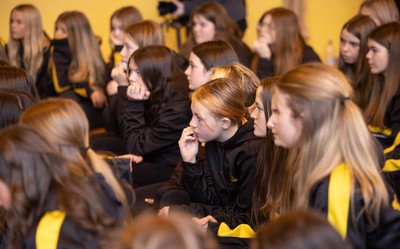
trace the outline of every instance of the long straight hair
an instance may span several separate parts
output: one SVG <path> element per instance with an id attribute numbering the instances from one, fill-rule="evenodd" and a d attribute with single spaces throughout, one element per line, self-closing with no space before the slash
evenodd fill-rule
<path id="1" fill-rule="evenodd" d="M 270 15 L 272 19 L 272 23 L 275 29 L 276 36 L 276 40 L 272 47 L 274 70 L 274 75 L 279 76 L 293 68 L 301 63 L 303 58 L 303 51 L 305 46 L 305 42 L 301 34 L 301 31 L 297 15 L 291 10 L 286 8 L 278 7 L 279 8 L 274 8 L 264 13 L 258 22 L 261 23 L 265 16 Z"/>
<path id="2" fill-rule="evenodd" d="M 109 165 L 96 154 L 89 146 L 89 124 L 84 112 L 76 102 L 71 100 L 62 98 L 54 99 L 50 98 L 36 104 L 24 112 L 20 119 L 20 123 L 27 124 L 35 129 L 52 143 L 58 147 L 61 152 L 69 157 L 71 161 L 81 165 L 87 165 L 89 168 L 88 161 L 93 170 L 104 176 L 107 183 L 124 206 L 127 217 L 129 217 L 128 204 L 125 194 L 120 184 L 113 173 Z"/>
<path id="3" fill-rule="evenodd" d="M 396 22 L 381 25 L 369 34 L 368 38 L 378 43 L 387 49 L 389 54 L 389 58 L 387 66 L 384 73 L 373 75 L 372 81 L 370 84 L 371 88 L 369 94 L 370 98 L 365 109 L 364 115 L 368 124 L 378 127 L 382 129 L 386 128 L 384 122 L 384 116 L 389 105 L 393 97 L 400 92 L 400 60 L 399 62 L 400 54 L 400 23 Z"/>
<path id="4" fill-rule="evenodd" d="M 71 82 L 75 83 L 88 81 L 90 86 L 93 88 L 102 88 L 105 83 L 105 64 L 102 58 L 99 44 L 99 40 L 95 37 L 89 22 L 85 15 L 81 12 L 77 11 L 68 11 L 61 14 L 56 20 L 56 24 L 61 23 L 66 25 L 68 36 L 68 42 L 71 52 L 71 62 L 68 74 L 68 76 Z"/>
<path id="5" fill-rule="evenodd" d="M 42 20 L 39 12 L 36 7 L 30 4 L 22 4 L 13 8 L 12 12 L 21 12 L 23 16 L 26 33 L 22 40 L 16 40 L 12 38 L 11 31 L 11 27 L 10 30 L 9 40 L 7 46 L 9 59 L 12 65 L 26 69 L 33 79 L 36 80 L 38 72 L 42 66 L 43 56 L 50 44 L 49 39 L 45 35 L 43 29 Z M 10 26 L 11 26 L 11 16 L 10 14 Z M 20 56 L 23 52 L 23 57 Z"/>
<path id="6" fill-rule="evenodd" d="M 103 205 L 98 183 L 90 180 L 87 174 L 87 168 L 81 165 L 73 163 L 56 150 L 47 140 L 31 127 L 19 125 L 9 127 L 3 130 L 0 136 L 0 180 L 6 184 L 11 192 L 12 200 L 11 206 L 6 212 L 7 231 L 3 240 L 7 248 L 21 248 L 30 230 L 34 227 L 45 211 L 46 204 L 50 198 L 56 198 L 58 210 L 62 210 L 81 227 L 87 230 L 101 241 L 106 239 L 110 232 L 122 226 L 123 222 L 117 214 L 111 213 Z"/>
<path id="7" fill-rule="evenodd" d="M 259 153 L 257 161 L 254 189 L 253 196 L 252 217 L 253 225 L 257 227 L 265 220 L 271 221 L 275 218 L 277 214 L 283 215 L 290 208 L 291 176 L 288 167 L 285 167 L 285 162 L 287 154 L 287 150 L 283 148 L 274 145 L 273 136 L 271 130 L 267 128 L 267 133 Z M 271 106 L 271 92 L 273 85 L 277 83 L 279 79 L 278 75 L 277 77 L 264 78 L 261 82 L 262 91 L 261 94 L 265 117 L 267 121 L 272 113 Z"/>
<path id="8" fill-rule="evenodd" d="M 146 111 L 145 115 L 146 123 L 151 126 L 157 123 L 159 119 L 159 113 L 162 109 L 170 100 L 174 89 L 172 86 L 172 79 L 179 74 L 182 74 L 187 62 L 182 55 L 179 55 L 165 46 L 159 46 L 153 45 L 151 46 L 146 46 L 135 51 L 129 59 L 128 64 L 135 63 L 139 70 L 144 83 L 152 94 L 146 102 Z"/>
<path id="9" fill-rule="evenodd" d="M 282 76 L 275 89 L 288 95 L 287 102 L 294 118 L 301 120 L 303 129 L 298 146 L 289 150 L 288 165 L 293 165 L 295 172 L 293 181 L 294 199 L 294 208 L 305 209 L 309 207 L 311 190 L 316 184 L 329 175 L 339 164 L 344 163 L 350 171 L 351 183 L 351 204 L 354 208 L 353 198 L 356 192 L 361 193 L 364 203 L 365 214 L 374 224 L 378 223 L 382 207 L 387 206 L 389 199 L 387 190 L 379 171 L 378 158 L 374 143 L 360 110 L 352 100 L 352 89 L 346 78 L 338 69 L 319 63 L 309 63 L 298 67 Z M 353 217 L 359 215 L 353 213 Z"/>

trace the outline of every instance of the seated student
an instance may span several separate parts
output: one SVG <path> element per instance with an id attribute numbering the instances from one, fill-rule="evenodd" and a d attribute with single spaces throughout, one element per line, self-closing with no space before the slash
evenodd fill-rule
<path id="1" fill-rule="evenodd" d="M 370 17 L 362 15 L 357 15 L 343 25 L 340 37 L 339 69 L 347 76 L 355 91 L 355 101 L 363 111 L 369 100 L 364 91 L 369 91 L 367 86 L 370 74 L 369 69 L 368 62 L 365 56 L 368 50 L 367 42 L 369 33 L 376 28 L 376 25 Z"/>
<path id="2" fill-rule="evenodd" d="M 352 100 L 353 91 L 345 76 L 338 70 L 330 66 L 318 63 L 309 63 L 298 67 L 283 75 L 272 91 L 272 114 L 267 123 L 274 136 L 275 145 L 289 149 L 286 167 L 292 167 L 294 172 L 292 180 L 293 202 L 292 210 L 299 210 L 316 209 L 324 213 L 333 226 L 338 230 L 342 238 L 350 242 L 354 248 L 400 248 L 400 212 L 394 210 L 391 205 L 393 199 L 388 190 L 379 170 L 378 155 L 372 136 L 369 131 L 359 108 Z"/>
<path id="3" fill-rule="evenodd" d="M 196 90 L 196 89 L 210 80 L 211 72 L 212 68 L 223 65 L 227 65 L 233 63 L 237 63 L 239 60 L 233 48 L 226 42 L 218 40 L 201 43 L 192 48 L 189 58 L 189 65 L 185 71 L 185 74 L 189 83 L 188 86 L 190 90 Z M 171 204 L 176 204 L 175 201 L 180 199 L 184 199 L 186 192 L 179 192 L 180 186 L 179 179 L 182 172 L 181 163 L 180 161 L 175 168 L 174 172 L 170 179 L 166 182 L 148 185 L 147 186 L 136 189 L 138 200 L 135 210 L 142 210 L 152 207 L 145 203 L 151 204 L 155 201 L 154 207 L 158 212 L 158 207 L 160 202 Z M 178 197 L 169 197 L 163 195 L 167 192 L 170 192 L 170 190 L 177 190 Z M 172 203 L 169 202 L 168 198 L 171 198 Z"/>
<path id="4" fill-rule="evenodd" d="M 97 175 L 110 191 L 122 205 L 124 209 L 126 217 L 129 218 L 130 214 L 129 204 L 135 200 L 130 186 L 121 185 L 107 163 L 98 156 L 89 146 L 89 126 L 88 121 L 81 107 L 74 100 L 59 98 L 50 98 L 40 102 L 26 110 L 22 115 L 20 119 L 20 123 L 28 125 L 33 128 L 50 142 L 55 145 L 59 150 L 73 162 L 84 164 L 91 168 Z"/>
<path id="5" fill-rule="evenodd" d="M 116 140 L 121 139 L 122 135 L 118 123 L 118 86 L 128 86 L 129 84 L 127 73 L 127 63 L 133 52 L 142 47 L 152 45 L 164 45 L 164 35 L 161 26 L 156 22 L 148 20 L 146 20 L 127 26 L 123 31 L 123 46 L 119 53 L 122 58 L 120 62 L 115 64 L 110 75 L 113 79 L 112 81 L 108 82 L 106 87 L 108 100 L 108 105 L 103 112 L 103 122 L 107 132 L 106 134 L 100 134 L 91 138 L 94 144 L 97 148 L 95 149 L 111 151 L 117 154 L 123 154 L 127 153 L 124 149 L 116 146 L 116 142 L 111 142 L 112 146 L 107 146 L 107 140 Z"/>
<path id="6" fill-rule="evenodd" d="M 136 7 L 132 6 L 126 6 L 120 8 L 113 12 L 110 19 L 110 31 L 109 42 L 112 50 L 107 67 L 109 71 L 107 74 L 111 75 L 111 71 L 114 67 L 120 63 L 122 59 L 120 53 L 123 47 L 123 33 L 126 28 L 131 25 L 143 21 L 142 16 L 140 12 Z"/>
<path id="7" fill-rule="evenodd" d="M 42 136 L 30 127 L 19 125 L 6 128 L 0 134 L 0 184 L 1 188 L 0 205 L 6 209 L 5 220 L 7 227 L 3 241 L 5 248 L 42 248 L 46 247 L 57 248 L 98 248 L 108 239 L 111 232 L 121 227 L 125 221 L 120 209 L 120 203 L 116 202 L 109 198 L 109 194 L 101 185 L 98 178 L 94 178 L 87 166 L 78 162 L 72 162 L 61 154 Z"/>
<path id="8" fill-rule="evenodd" d="M 363 113 L 369 128 L 373 135 L 378 139 L 382 146 L 386 157 L 386 161 L 383 170 L 390 179 L 390 183 L 395 190 L 398 198 L 400 197 L 400 145 L 400 84 L 400 73 L 399 69 L 400 63 L 398 59 L 400 55 L 400 23 L 394 22 L 385 24 L 373 30 L 368 37 L 368 52 L 366 56 L 372 76 L 369 82 L 364 83 L 369 88 L 364 91 L 367 105 L 363 111 Z"/>
<path id="9" fill-rule="evenodd" d="M 103 61 L 98 40 L 95 36 L 88 20 L 82 12 L 76 11 L 67 11 L 58 16 L 55 25 L 55 30 L 53 44 L 54 48 L 51 59 L 51 73 L 54 87 L 57 93 L 60 97 L 72 99 L 81 105 L 87 116 L 91 128 L 98 128 L 102 126 L 101 119 L 101 109 L 108 103 L 104 92 L 106 72 L 105 62 Z"/>
<path id="10" fill-rule="evenodd" d="M 260 227 L 252 244 L 251 249 L 303 249 L 351 249 L 352 247 L 347 243 L 345 243 L 335 228 L 319 213 L 315 211 L 296 211 L 280 217 L 277 220 L 267 223 Z"/>
<path id="11" fill-rule="evenodd" d="M 366 15 L 370 17 L 376 23 L 377 27 L 390 22 L 395 22 L 399 21 L 399 13 L 398 9 L 394 0 L 365 0 L 360 6 L 359 10 L 359 14 Z"/>
<path id="12" fill-rule="evenodd" d="M 0 92 L 0 130 L 12 124 L 18 123 L 20 117 L 23 112 L 28 108 L 32 106 L 37 102 L 32 96 L 25 92 L 20 90 L 12 89 L 2 89 Z"/>
<path id="13" fill-rule="evenodd" d="M 310 46 L 306 44 L 301 34 L 298 19 L 295 13 L 291 10 L 282 7 L 278 7 L 265 12 L 260 19 L 257 27 L 258 37 L 253 44 L 253 49 L 255 53 L 251 67 L 260 79 L 273 76 L 279 76 L 293 68 L 303 63 L 314 61 L 320 61 L 319 57 L 316 53 Z"/>
<path id="14" fill-rule="evenodd" d="M 189 55 L 193 48 L 193 47 L 206 41 L 219 40 L 223 40 L 233 47 L 239 59 L 240 63 L 248 67 L 250 66 L 252 55 L 250 48 L 241 40 L 241 33 L 236 25 L 229 16 L 224 8 L 221 4 L 214 2 L 205 2 L 195 8 L 191 14 L 189 22 L 191 27 L 185 44 L 182 45 L 181 52 L 188 59 Z"/>
<path id="15" fill-rule="evenodd" d="M 170 177 L 180 157 L 179 152 L 178 141 L 182 130 L 190 121 L 190 105 L 188 84 L 183 73 L 184 68 L 187 64 L 185 58 L 164 46 L 147 46 L 134 51 L 128 62 L 128 71 L 130 86 L 126 87 L 119 87 L 121 111 L 118 116 L 127 152 L 139 158 L 141 163 L 132 164 L 132 174 L 134 186 L 142 186 L 165 181 Z"/>
<path id="16" fill-rule="evenodd" d="M 183 189 L 189 193 L 190 201 L 187 206 L 165 206 L 158 212 L 163 215 L 167 215 L 172 211 L 183 210 L 201 217 L 208 215 L 215 215 L 221 212 L 245 212 L 251 209 L 251 195 L 253 188 L 256 158 L 261 142 L 253 133 L 253 119 L 246 120 L 247 109 L 244 104 L 245 100 L 243 90 L 236 84 L 227 79 L 215 79 L 197 89 L 191 96 L 193 117 L 188 127 L 183 130 L 182 135 L 179 141 L 179 146 L 183 163 L 181 181 Z M 204 156 L 199 156 L 200 143 L 205 143 L 205 149 Z"/>
<path id="17" fill-rule="evenodd" d="M 115 237 L 115 239 L 110 248 L 121 249 L 135 249 L 139 248 L 144 249 L 217 249 L 218 245 L 214 239 L 200 229 L 192 222 L 191 217 L 181 214 L 172 215 L 171 217 L 162 217 L 147 213 L 140 216 L 135 219 Z"/>
<path id="18" fill-rule="evenodd" d="M 20 4 L 13 8 L 10 14 L 10 31 L 9 40 L 7 44 L 7 51 L 9 60 L 12 65 L 24 69 L 32 77 L 34 84 L 37 88 L 41 98 L 52 96 L 55 94 L 50 78 L 47 72 L 50 55 L 50 47 L 51 43 L 50 39 L 43 29 L 41 16 L 38 10 L 34 5 L 28 4 Z"/>
<path id="19" fill-rule="evenodd" d="M 259 151 L 256 167 L 256 172 L 254 182 L 254 190 L 252 196 L 252 208 L 248 212 L 236 214 L 221 212 L 214 216 L 207 216 L 200 219 L 193 219 L 200 225 L 216 236 L 221 246 L 232 248 L 248 248 L 250 239 L 254 237 L 255 232 L 261 223 L 270 221 L 275 219 L 278 214 L 284 214 L 290 208 L 290 191 L 282 191 L 290 189 L 282 186 L 290 186 L 291 183 L 290 178 L 292 174 L 284 165 L 287 154 L 287 150 L 274 146 L 272 134 L 266 125 L 271 112 L 271 99 L 270 92 L 272 87 L 279 79 L 279 77 L 264 78 L 257 90 L 255 103 L 251 116 L 254 120 L 254 135 L 265 138 Z"/>

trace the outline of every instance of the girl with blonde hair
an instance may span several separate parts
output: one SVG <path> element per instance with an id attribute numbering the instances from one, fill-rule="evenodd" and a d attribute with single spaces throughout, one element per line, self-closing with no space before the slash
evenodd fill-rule
<path id="1" fill-rule="evenodd" d="M 256 96 L 256 91 L 260 84 L 260 79 L 248 68 L 238 63 L 234 63 L 229 65 L 222 65 L 211 69 L 211 79 L 222 78 L 227 78 L 231 79 L 234 83 L 238 84 L 240 88 L 242 88 L 245 93 L 246 98 L 245 103 L 246 107 L 250 108 L 254 103 Z M 251 113 L 251 110 L 248 112 Z"/>
<path id="2" fill-rule="evenodd" d="M 48 99 L 38 103 L 25 111 L 20 119 L 20 123 L 30 125 L 53 144 L 71 161 L 81 165 L 86 165 L 104 177 L 106 183 L 109 185 L 119 201 L 123 204 L 126 217 L 130 217 L 129 207 L 126 195 L 120 183 L 115 176 L 109 165 L 96 154 L 89 146 L 89 125 L 84 113 L 80 106 L 72 100 L 59 98 L 60 99 Z"/>
<path id="3" fill-rule="evenodd" d="M 47 68 L 50 55 L 50 39 L 44 31 L 40 14 L 37 8 L 30 4 L 22 4 L 13 8 L 10 15 L 10 31 L 9 40 L 7 44 L 8 57 L 12 65 L 25 69 L 34 80 L 39 91 L 41 97 L 44 97 L 54 95 L 54 91 L 51 84 L 46 84 L 50 81 L 47 76 Z"/>
<path id="4" fill-rule="evenodd" d="M 365 0 L 361 5 L 359 11 L 360 14 L 369 16 L 375 22 L 377 26 L 391 22 L 394 22 L 399 21 L 399 13 L 398 8 L 394 0 Z"/>
<path id="5" fill-rule="evenodd" d="M 293 167 L 293 194 L 294 200 L 293 209 L 303 210 L 313 208 L 325 213 L 329 221 L 337 228 L 343 239 L 349 240 L 355 248 L 391 248 L 398 243 L 400 224 L 400 213 L 392 209 L 388 191 L 379 170 L 378 155 L 373 139 L 368 129 L 360 110 L 352 100 L 352 88 L 343 74 L 338 70 L 330 66 L 318 63 L 310 63 L 298 67 L 283 75 L 280 80 L 273 89 L 272 96 L 272 114 L 267 124 L 274 136 L 275 145 L 289 149 L 289 153 L 286 166 Z"/>
<path id="6" fill-rule="evenodd" d="M 303 63 L 314 61 L 320 61 L 319 57 L 316 53 L 304 40 L 301 34 L 298 18 L 293 11 L 282 7 L 278 7 L 265 12 L 260 19 L 257 27 L 258 37 L 253 44 L 254 55 L 251 67 L 260 79 L 273 76 L 279 76 L 293 68 Z"/>
<path id="7" fill-rule="evenodd" d="M 99 109 L 103 108 L 108 102 L 104 93 L 105 81 L 105 65 L 100 50 L 99 41 L 95 36 L 88 20 L 82 12 L 76 11 L 67 11 L 58 16 L 55 25 L 55 31 L 53 43 L 54 49 L 52 55 L 51 71 L 54 87 L 57 93 L 62 97 L 73 99 L 79 103 L 85 111 L 90 123 L 91 127 L 99 126 L 101 112 Z"/>

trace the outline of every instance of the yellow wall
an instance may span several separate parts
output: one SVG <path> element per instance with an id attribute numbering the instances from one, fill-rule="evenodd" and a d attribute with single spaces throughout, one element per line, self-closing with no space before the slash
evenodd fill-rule
<path id="1" fill-rule="evenodd" d="M 158 2 L 157 0 L 115 0 L 109 1 L 99 0 L 69 0 L 65 1 L 55 0 L 51 1 L 47 0 L 35 0 L 28 2 L 35 5 L 41 13 L 44 24 L 44 28 L 51 37 L 53 34 L 54 22 L 59 14 L 67 10 L 78 10 L 84 12 L 87 16 L 95 33 L 103 38 L 102 49 L 104 57 L 107 57 L 109 53 L 108 36 L 109 32 L 109 19 L 112 13 L 120 7 L 130 4 L 135 6 L 141 11 L 144 18 L 151 19 L 161 22 L 163 21 L 158 15 L 156 10 Z M 310 0 L 305 0 L 307 5 L 306 19 L 306 23 L 309 33 L 309 42 L 320 55 L 322 59 L 325 55 L 325 48 L 328 40 L 332 38 L 336 53 L 338 50 L 340 29 L 346 20 L 353 16 L 357 11 L 362 0 L 338 0 L 332 1 Z M 247 16 L 248 27 L 243 40 L 250 45 L 256 36 L 256 25 L 262 13 L 271 8 L 283 5 L 283 0 L 247 0 L 248 18 Z M 0 0 L 0 37 L 7 41 L 8 37 L 8 32 L 9 14 L 12 8 L 17 5 L 23 3 L 27 3 L 27 1 L 15 0 Z M 175 49 L 175 30 L 170 30 L 167 35 L 167 45 Z"/>

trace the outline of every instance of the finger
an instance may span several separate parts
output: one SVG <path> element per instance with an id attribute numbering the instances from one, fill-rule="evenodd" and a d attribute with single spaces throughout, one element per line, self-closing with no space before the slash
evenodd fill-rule
<path id="1" fill-rule="evenodd" d="M 149 198 L 145 198 L 145 202 L 152 205 L 153 203 L 154 205 L 154 199 Z"/>

